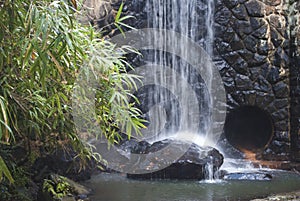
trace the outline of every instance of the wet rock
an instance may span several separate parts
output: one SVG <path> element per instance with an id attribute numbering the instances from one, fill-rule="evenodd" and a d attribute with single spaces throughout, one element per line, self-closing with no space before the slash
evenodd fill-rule
<path id="1" fill-rule="evenodd" d="M 238 51 L 239 55 L 246 61 L 252 60 L 254 55 L 253 53 L 244 48 L 244 49 Z"/>
<path id="2" fill-rule="evenodd" d="M 239 57 L 239 58 L 232 66 L 236 71 L 237 72 L 241 74 L 246 75 L 248 74 L 248 64 L 243 58 Z"/>
<path id="3" fill-rule="evenodd" d="M 253 32 L 253 30 L 249 21 L 242 21 L 236 20 L 233 26 L 234 30 L 239 34 L 240 38 L 245 38 L 245 37 Z"/>
<path id="4" fill-rule="evenodd" d="M 264 3 L 271 6 L 276 6 L 280 5 L 280 4 L 282 0 L 265 0 Z"/>
<path id="5" fill-rule="evenodd" d="M 257 79 L 256 83 L 254 85 L 254 89 L 258 91 L 266 92 L 267 93 L 271 91 L 272 91 L 272 87 L 270 83 L 262 76 L 259 76 Z"/>
<path id="6" fill-rule="evenodd" d="M 229 53 L 224 55 L 225 60 L 230 64 L 232 65 L 236 63 L 240 58 L 239 54 L 236 52 L 229 52 Z"/>
<path id="7" fill-rule="evenodd" d="M 277 109 L 281 109 L 287 107 L 289 103 L 289 99 L 287 98 L 283 99 L 276 99 L 274 102 L 275 106 Z"/>
<path id="8" fill-rule="evenodd" d="M 131 138 L 132 139 L 126 140 L 119 145 L 118 147 L 126 152 L 134 153 L 136 154 L 140 154 L 145 153 L 148 148 L 149 150 L 150 144 L 148 142 L 144 141 L 138 141 L 137 139 Z"/>
<path id="9" fill-rule="evenodd" d="M 238 90 L 236 91 L 231 94 L 233 99 L 238 103 L 243 103 L 247 100 L 245 100 L 245 95 L 244 97 L 243 91 Z"/>
<path id="10" fill-rule="evenodd" d="M 255 0 L 250 0 L 249 2 L 245 3 L 245 5 L 247 9 L 249 16 L 254 17 L 262 17 L 264 16 L 264 12 L 263 12 L 265 8 L 264 9 L 264 4 L 262 2 Z"/>
<path id="11" fill-rule="evenodd" d="M 275 47 L 279 47 L 282 43 L 284 39 L 283 38 L 280 34 L 276 29 L 271 27 L 271 40 Z"/>
<path id="12" fill-rule="evenodd" d="M 264 25 L 252 33 L 252 35 L 260 39 L 267 39 L 268 37 L 268 33 L 267 35 L 268 31 L 268 26 L 266 25 Z"/>
<path id="13" fill-rule="evenodd" d="M 85 170 L 79 171 L 81 169 L 80 166 L 79 160 L 74 159 L 77 153 L 70 148 L 67 153 L 65 150 L 59 149 L 54 152 L 54 153 L 46 155 L 37 159 L 32 166 L 33 178 L 34 181 L 39 182 L 45 178 L 50 174 L 55 173 L 62 175 L 77 181 L 82 180 L 90 179 L 92 173 L 95 166 L 94 162 L 92 160 L 88 165 L 88 166 Z"/>
<path id="14" fill-rule="evenodd" d="M 240 20 L 247 20 L 248 18 L 247 11 L 244 5 L 240 4 L 239 5 L 232 9 L 232 11 L 235 17 Z"/>
<path id="15" fill-rule="evenodd" d="M 145 6 L 146 5 L 146 1 L 142 0 L 132 0 L 131 7 L 132 10 L 137 13 L 141 11 Z"/>
<path id="16" fill-rule="evenodd" d="M 289 114 L 288 108 L 284 108 L 282 109 L 275 111 L 277 112 L 272 113 L 272 116 L 275 121 L 276 119 L 276 122 L 283 120 L 288 118 L 288 114 Z"/>
<path id="17" fill-rule="evenodd" d="M 281 29 L 286 27 L 286 21 L 284 17 L 274 14 L 271 14 L 269 17 L 271 26 L 275 27 L 277 30 L 281 30 Z"/>
<path id="18" fill-rule="evenodd" d="M 228 76 L 229 77 L 223 77 L 223 79 L 222 79 L 227 92 L 231 92 L 235 90 L 235 83 L 233 78 Z"/>
<path id="19" fill-rule="evenodd" d="M 267 40 L 260 40 L 258 46 L 258 53 L 262 55 L 268 55 L 269 51 L 271 50 L 271 45 L 269 45 Z"/>
<path id="20" fill-rule="evenodd" d="M 253 29 L 254 30 L 255 30 L 263 26 L 268 24 L 268 22 L 263 18 L 255 17 L 251 17 L 250 20 L 251 25 Z"/>
<path id="21" fill-rule="evenodd" d="M 241 90 L 245 90 L 252 89 L 253 85 L 252 81 L 248 78 L 250 77 L 244 75 L 238 74 L 235 81 L 236 83 L 236 85 L 237 89 Z"/>
<path id="22" fill-rule="evenodd" d="M 258 39 L 250 35 L 248 36 L 244 39 L 244 44 L 247 49 L 248 50 L 254 53 L 256 53 L 257 49 Z"/>
<path id="23" fill-rule="evenodd" d="M 288 85 L 286 84 L 282 81 L 283 82 L 280 82 L 274 85 L 273 88 L 274 92 L 276 97 L 280 98 L 284 98 L 288 97 L 288 93 L 289 93 L 288 89 Z"/>
<path id="24" fill-rule="evenodd" d="M 66 196 L 62 198 L 61 197 L 61 201 L 76 201 L 75 197 L 70 196 Z"/>
<path id="25" fill-rule="evenodd" d="M 227 0 L 229 1 L 224 1 L 225 6 L 231 9 L 238 5 L 239 1 L 237 0 Z"/>
<path id="26" fill-rule="evenodd" d="M 267 57 L 266 55 L 262 55 L 255 53 L 253 59 L 249 61 L 248 62 L 249 66 L 252 67 L 262 66 L 265 65 L 266 61 L 267 63 Z"/>
<path id="27" fill-rule="evenodd" d="M 239 159 L 243 159 L 244 157 L 244 156 L 243 152 L 242 152 L 230 144 L 227 139 L 223 135 L 222 139 L 219 140 L 218 144 L 221 148 L 222 147 L 223 152 L 226 154 L 226 157 L 231 158 Z M 223 178 L 228 172 L 222 169 L 218 172 L 220 176 L 220 178 Z"/>
<path id="28" fill-rule="evenodd" d="M 288 161 L 290 156 L 289 157 L 290 144 L 284 140 L 282 139 L 274 139 L 268 147 L 268 148 L 264 150 L 262 154 L 257 155 L 257 159 L 260 160 L 279 161 Z"/>
<path id="29" fill-rule="evenodd" d="M 225 7 L 221 7 L 223 8 L 219 11 L 221 12 L 216 13 L 215 19 L 216 23 L 226 27 L 230 21 L 230 20 L 232 16 L 232 12 L 227 8 Z"/>
<path id="30" fill-rule="evenodd" d="M 288 128 L 289 123 L 287 118 L 284 120 L 278 121 L 274 124 L 275 126 L 275 130 L 278 131 L 286 131 L 290 128 Z M 282 136 L 286 139 L 289 139 L 289 136 L 285 134 L 287 132 L 276 132 L 281 134 L 279 135 L 284 135 Z"/>
<path id="31" fill-rule="evenodd" d="M 245 103 L 248 105 L 253 105 L 255 104 L 256 96 L 256 91 L 252 90 L 251 91 L 247 91 L 243 92 L 245 97 Z"/>
<path id="32" fill-rule="evenodd" d="M 256 80 L 260 75 L 261 71 L 261 68 L 259 67 L 254 67 L 249 69 L 250 73 L 250 77 L 252 80 Z"/>
<path id="33" fill-rule="evenodd" d="M 238 34 L 235 34 L 231 41 L 231 44 L 230 44 L 233 51 L 244 49 L 244 46 L 242 40 L 236 35 Z"/>
<path id="34" fill-rule="evenodd" d="M 267 78 L 268 81 L 273 84 L 279 81 L 280 79 L 280 73 L 279 68 L 273 67 L 271 67 L 268 73 Z"/>
<path id="35" fill-rule="evenodd" d="M 289 57 L 287 53 L 281 48 L 277 48 L 277 49 L 274 56 L 275 57 L 274 60 L 274 65 L 281 67 L 283 66 L 287 68 L 289 61 Z"/>
<path id="36" fill-rule="evenodd" d="M 239 104 L 234 98 L 231 94 L 227 94 L 227 101 L 228 107 L 229 109 L 233 109 L 239 106 Z"/>
<path id="37" fill-rule="evenodd" d="M 211 164 L 214 172 L 222 165 L 223 161 L 223 157 L 218 150 L 211 147 L 201 147 L 195 144 L 190 145 L 185 142 L 167 139 L 168 140 L 159 141 L 152 144 L 147 151 L 148 154 L 154 153 L 158 151 L 162 151 L 160 157 L 156 159 L 157 164 L 153 163 L 148 164 L 153 166 L 148 168 L 153 170 L 157 169 L 162 164 L 168 163 L 170 162 L 164 159 L 176 152 L 184 150 L 188 147 L 187 151 L 178 159 L 169 164 L 166 168 L 156 171 L 142 174 L 127 174 L 127 178 L 140 179 L 193 179 L 198 180 L 205 179 L 205 167 Z M 151 158 L 147 158 L 147 154 L 143 160 L 152 160 Z"/>
<path id="38" fill-rule="evenodd" d="M 256 95 L 256 103 L 254 104 L 259 105 L 264 108 L 265 107 L 269 106 L 274 100 L 275 98 L 273 94 L 271 93 L 261 92 L 257 92 Z M 275 111 L 273 110 L 268 110 L 271 111 Z"/>
<path id="39" fill-rule="evenodd" d="M 263 77 L 265 79 L 266 78 L 269 71 L 270 70 L 268 64 L 265 64 L 261 66 L 261 71 L 262 69 L 261 73 L 261 77 Z"/>
<path id="40" fill-rule="evenodd" d="M 83 197 L 81 198 L 86 197 L 91 193 L 91 190 L 84 186 L 68 178 L 64 178 L 65 180 L 70 186 L 72 190 L 72 193 L 78 196 L 79 197 Z"/>
<path id="41" fill-rule="evenodd" d="M 229 34 L 225 36 L 227 36 L 225 40 L 225 37 L 224 37 L 221 39 L 220 39 L 225 32 L 226 32 L 227 34 L 228 28 L 219 24 L 215 24 L 215 41 L 219 41 L 217 40 L 221 41 L 230 42 L 232 37 L 233 37 L 234 33 L 235 32 L 228 33 Z"/>
<path id="42" fill-rule="evenodd" d="M 231 58 L 235 56 L 233 52 L 232 54 L 232 50 L 230 44 L 225 42 L 221 42 L 216 45 L 219 52 L 225 53 L 227 52 L 231 52 L 227 54 L 224 54 L 224 56 L 226 60 L 228 63 L 231 62 Z"/>
<path id="43" fill-rule="evenodd" d="M 257 172 L 259 173 L 233 173 L 225 174 L 224 177 L 225 180 L 247 180 L 264 181 L 268 181 L 272 180 L 273 176 L 271 174 L 267 173 L 261 173 Z"/>

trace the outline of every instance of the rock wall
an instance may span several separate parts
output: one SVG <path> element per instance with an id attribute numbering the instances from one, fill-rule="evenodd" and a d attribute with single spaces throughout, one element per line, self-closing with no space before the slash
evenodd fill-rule
<path id="1" fill-rule="evenodd" d="M 289 152 L 291 142 L 292 149 L 298 151 L 300 146 L 299 139 L 300 131 L 299 127 L 300 121 L 300 86 L 299 59 L 300 51 L 299 12 L 300 8 L 298 0 L 215 0 L 215 31 L 214 52 L 215 56 L 213 59 L 221 74 L 227 94 L 228 104 L 228 113 L 244 105 L 256 106 L 264 110 L 269 114 L 274 126 L 274 135 L 269 145 L 266 149 L 265 158 L 268 154 L 275 155 L 280 154 L 283 152 Z M 120 0 L 86 0 L 85 4 L 95 9 L 93 10 L 88 10 L 87 20 L 101 29 L 108 35 L 114 35 L 118 30 L 111 24 L 122 1 Z M 125 4 L 123 11 L 125 15 L 131 15 L 136 17 L 126 22 L 137 28 L 152 27 L 147 22 L 147 11 L 151 11 L 151 8 L 146 4 L 146 0 L 122 0 Z M 203 44 L 203 39 L 200 34 L 197 43 Z"/>
<path id="2" fill-rule="evenodd" d="M 217 0 L 215 20 L 216 24 L 216 34 L 215 47 L 217 52 L 227 63 L 227 67 L 220 70 L 228 96 L 229 112 L 244 105 L 256 106 L 266 111 L 271 116 L 274 126 L 274 136 L 269 147 L 272 154 L 278 154 L 283 151 L 289 150 L 282 150 L 283 144 L 278 142 L 289 142 L 289 126 L 290 122 L 289 113 L 289 73 L 290 55 L 288 20 L 288 4 L 282 0 L 271 1 L 249 0 L 238 1 L 234 0 Z"/>

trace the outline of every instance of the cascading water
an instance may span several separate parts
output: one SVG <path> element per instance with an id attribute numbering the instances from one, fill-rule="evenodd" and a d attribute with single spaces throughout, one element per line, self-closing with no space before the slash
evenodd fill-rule
<path id="1" fill-rule="evenodd" d="M 153 70 L 154 74 L 154 85 L 148 97 L 146 108 L 148 109 L 147 114 L 150 123 L 148 129 L 152 133 L 143 132 L 144 136 L 151 136 L 147 140 L 152 142 L 169 137 L 177 137 L 180 135 L 180 139 L 188 140 L 194 134 L 199 135 L 192 140 L 202 146 L 207 139 L 207 134 L 210 127 L 211 119 L 210 115 L 213 97 L 208 92 L 212 86 L 212 66 L 207 67 L 208 71 L 205 76 L 207 77 L 205 84 L 200 75 L 185 61 L 181 60 L 176 56 L 163 51 L 156 51 L 146 54 L 146 60 L 150 61 L 160 68 L 160 74 Z M 214 35 L 213 26 L 214 20 L 213 16 L 214 10 L 214 0 L 147 0 L 147 5 L 149 9 L 148 16 L 148 26 L 156 29 L 173 31 L 190 38 L 202 46 L 206 51 L 209 56 L 213 56 L 213 45 Z M 178 81 L 178 77 L 185 79 L 188 84 L 195 91 L 198 102 L 192 102 L 189 92 L 183 84 Z M 168 39 L 155 34 L 151 40 L 155 40 L 159 44 L 170 45 Z M 171 46 L 175 48 L 181 45 L 181 40 L 173 42 Z M 179 50 L 184 54 L 188 54 L 188 47 L 183 47 Z M 175 94 L 165 86 L 171 86 L 176 90 Z M 161 70 L 165 68 L 170 70 Z M 213 65 L 209 63 L 206 65 Z"/>
<path id="2" fill-rule="evenodd" d="M 147 59 L 152 62 L 161 69 L 167 68 L 171 68 L 171 71 L 161 70 L 162 73 L 154 73 L 154 85 L 147 101 L 148 114 L 150 125 L 149 133 L 144 136 L 152 136 L 146 140 L 152 142 L 171 137 L 182 140 L 191 140 L 200 146 L 211 145 L 215 146 L 216 142 L 210 142 L 209 134 L 210 125 L 212 120 L 210 115 L 213 105 L 214 98 L 210 92 L 213 90 L 213 63 L 209 62 L 205 63 L 207 71 L 205 75 L 206 79 L 204 83 L 200 75 L 194 72 L 187 62 L 181 61 L 175 54 L 171 55 L 167 52 L 160 51 L 157 51 L 146 54 Z M 148 15 L 148 26 L 157 29 L 172 30 L 188 37 L 203 47 L 209 57 L 213 58 L 214 30 L 214 0 L 147 0 L 149 10 Z M 199 103 L 190 102 L 188 91 L 184 88 L 187 87 L 177 80 L 178 74 L 182 78 L 187 80 L 188 84 L 195 88 L 201 88 L 200 93 L 196 90 Z M 219 171 L 214 171 L 212 163 L 208 163 L 205 167 L 205 182 L 212 183 L 218 181 L 219 175 Z M 233 159 L 226 159 L 226 165 L 221 169 L 231 172 L 237 169 L 235 164 L 246 163 Z M 162 39 L 161 35 L 155 35 L 151 40 L 156 40 L 158 44 L 170 45 L 167 37 Z M 179 93 L 173 95 L 165 86 L 172 85 Z M 238 171 L 247 171 L 254 168 L 249 161 L 246 166 Z M 172 43 L 172 47 L 177 47 L 181 45 L 181 41 L 179 40 Z M 194 111 L 193 104 L 200 104 L 198 113 Z M 196 127 L 193 125 L 196 117 L 200 123 Z M 184 52 L 188 50 L 183 47 L 180 51 Z M 177 95 L 181 97 L 180 101 L 175 101 L 178 99 Z M 193 130 L 189 128 L 198 128 Z"/>

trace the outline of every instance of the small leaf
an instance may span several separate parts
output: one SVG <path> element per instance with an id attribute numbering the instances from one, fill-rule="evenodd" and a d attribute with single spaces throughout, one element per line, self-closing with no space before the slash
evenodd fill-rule
<path id="1" fill-rule="evenodd" d="M 9 170 L 2 157 L 0 155 L 0 179 L 1 177 L 4 173 L 4 176 L 8 179 L 10 183 L 14 183 L 14 180 Z"/>
<path id="2" fill-rule="evenodd" d="M 117 22 L 118 23 L 123 9 L 124 3 L 122 2 L 118 10 L 117 14 L 115 18 L 115 22 Z"/>

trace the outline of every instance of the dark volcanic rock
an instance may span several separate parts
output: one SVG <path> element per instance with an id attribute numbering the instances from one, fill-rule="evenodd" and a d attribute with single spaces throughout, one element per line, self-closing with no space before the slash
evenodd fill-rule
<path id="1" fill-rule="evenodd" d="M 261 2 L 253 0 L 252 0 L 248 2 L 247 1 L 246 6 L 247 10 L 249 14 L 249 16 L 256 17 L 263 17 L 264 13 L 263 11 L 264 9 L 264 4 Z"/>
<path id="2" fill-rule="evenodd" d="M 128 140 L 123 142 L 118 147 L 126 152 L 128 152 L 137 154 L 141 154 L 145 153 L 150 146 L 150 144 L 148 142 L 144 141 L 139 141 L 133 138 L 132 138 Z"/>
<path id="3" fill-rule="evenodd" d="M 238 0 L 234 0 L 230 1 L 224 1 L 225 6 L 231 9 L 238 5 Z"/>
<path id="4" fill-rule="evenodd" d="M 89 161 L 87 165 L 88 166 L 85 170 L 81 171 L 80 161 L 74 158 L 77 156 L 75 151 L 71 149 L 67 152 L 61 149 L 57 149 L 54 153 L 43 156 L 36 159 L 32 167 L 33 179 L 34 181 L 39 182 L 46 178 L 49 174 L 55 173 L 69 178 L 76 181 L 80 181 L 90 179 L 92 173 L 96 166 L 94 161 Z"/>
<path id="5" fill-rule="evenodd" d="M 167 140 L 159 141 L 152 144 L 146 152 L 149 154 L 159 151 L 162 151 L 158 158 L 156 158 L 156 163 L 149 163 L 151 167 L 149 167 L 149 173 L 141 174 L 127 174 L 127 178 L 140 179 L 194 179 L 198 180 L 205 179 L 205 169 L 208 165 L 212 165 L 213 172 L 217 171 L 218 168 L 222 165 L 223 161 L 223 157 L 218 150 L 211 147 L 201 147 L 195 144 L 190 145 L 186 142 L 171 140 Z M 179 158 L 171 163 L 167 161 L 167 157 L 186 149 L 188 150 Z M 151 157 L 147 158 L 147 155 L 145 155 L 144 161 L 151 160 L 153 159 Z M 168 164 L 168 166 L 160 170 L 159 166 Z M 150 171 L 159 169 L 158 171 Z"/>
<path id="6" fill-rule="evenodd" d="M 275 93 L 276 97 L 282 98 L 286 98 L 288 95 L 288 88 L 287 84 L 283 83 L 285 82 L 280 82 L 276 84 L 275 84 L 273 88 L 273 89 Z"/>

